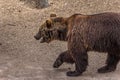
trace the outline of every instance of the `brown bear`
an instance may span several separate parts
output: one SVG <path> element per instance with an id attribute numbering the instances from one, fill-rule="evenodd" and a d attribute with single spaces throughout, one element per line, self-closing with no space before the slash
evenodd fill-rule
<path id="1" fill-rule="evenodd" d="M 51 19 L 46 21 L 40 28 L 39 31 L 35 37 L 37 40 L 41 38 L 41 42 L 48 42 L 48 43 L 54 40 L 58 40 L 67 41 L 68 45 L 68 50 L 60 54 L 56 60 L 53 66 L 56 68 L 58 68 L 63 62 L 74 63 L 75 63 L 75 71 L 68 71 L 67 74 L 69 76 L 78 76 L 82 74 L 86 69 L 88 64 L 88 56 L 87 52 L 90 51 L 107 52 L 108 54 L 106 62 L 106 65 L 99 69 L 98 70 L 99 73 L 105 73 L 110 72 L 115 70 L 120 58 L 120 14 L 118 13 L 110 12 L 106 12 L 104 13 L 95 14 L 91 15 L 75 14 L 67 18 L 59 17 L 51 17 Z"/>

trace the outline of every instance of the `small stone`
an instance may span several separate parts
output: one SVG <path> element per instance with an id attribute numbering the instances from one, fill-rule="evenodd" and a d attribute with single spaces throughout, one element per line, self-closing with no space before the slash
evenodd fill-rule
<path id="1" fill-rule="evenodd" d="M 21 10 L 18 10 L 18 12 L 21 12 Z"/>
<path id="2" fill-rule="evenodd" d="M 24 27 L 27 28 L 27 26 Z"/>
<path id="3" fill-rule="evenodd" d="M 54 4 L 52 1 L 50 4 Z"/>

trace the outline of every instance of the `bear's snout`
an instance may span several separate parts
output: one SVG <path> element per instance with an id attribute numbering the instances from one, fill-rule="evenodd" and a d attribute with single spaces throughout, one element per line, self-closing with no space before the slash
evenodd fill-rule
<path id="1" fill-rule="evenodd" d="M 35 35 L 34 37 L 37 41 L 38 40 L 41 38 Z"/>

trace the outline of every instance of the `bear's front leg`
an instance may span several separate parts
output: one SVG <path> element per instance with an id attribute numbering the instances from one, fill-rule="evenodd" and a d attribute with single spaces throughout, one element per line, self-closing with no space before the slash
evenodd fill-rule
<path id="1" fill-rule="evenodd" d="M 81 35 L 81 31 L 80 33 L 79 28 L 81 27 L 77 26 L 74 25 L 72 31 L 71 29 L 67 36 L 68 38 L 68 49 L 69 53 L 73 59 L 75 63 L 75 70 L 73 71 L 69 71 L 67 72 L 67 76 L 78 76 L 82 74 L 86 69 L 88 64 L 88 60 L 87 47 L 84 45 L 88 43 L 85 43 L 85 40 L 83 40 L 83 35 Z"/>
<path id="2" fill-rule="evenodd" d="M 55 61 L 53 65 L 54 68 L 57 68 L 61 66 L 64 62 L 68 63 L 72 63 L 70 64 L 74 63 L 74 61 L 68 51 L 69 50 L 62 52 Z"/>
<path id="3" fill-rule="evenodd" d="M 79 50 L 73 50 L 71 54 L 74 59 L 75 63 L 75 71 L 69 71 L 67 72 L 67 76 L 78 76 L 82 74 L 86 69 L 88 64 L 88 56 L 86 51 L 81 51 L 77 48 Z"/>

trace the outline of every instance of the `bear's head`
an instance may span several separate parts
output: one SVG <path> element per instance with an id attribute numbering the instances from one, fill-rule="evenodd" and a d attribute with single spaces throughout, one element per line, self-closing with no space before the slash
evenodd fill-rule
<path id="1" fill-rule="evenodd" d="M 40 40 L 41 43 L 47 42 L 48 43 L 54 40 L 60 40 L 65 41 L 66 40 L 67 28 L 66 19 L 62 17 L 56 17 L 56 15 L 55 14 L 51 14 L 50 17 L 50 19 L 46 20 L 40 27 L 38 33 L 33 37 L 37 40 L 41 39 Z"/>

